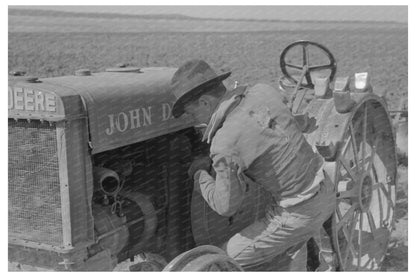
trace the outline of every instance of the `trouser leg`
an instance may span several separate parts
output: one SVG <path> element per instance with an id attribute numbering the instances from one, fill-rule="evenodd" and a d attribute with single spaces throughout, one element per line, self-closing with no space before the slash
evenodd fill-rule
<path id="1" fill-rule="evenodd" d="M 275 257 L 269 262 L 267 262 L 260 264 L 245 266 L 243 266 L 244 271 L 307 271 L 307 247 L 306 242 L 303 242 L 297 245 L 296 245 L 281 253 Z"/>
<path id="2" fill-rule="evenodd" d="M 298 271 L 305 271 L 307 259 L 306 254 L 306 242 L 313 234 L 310 228 L 310 219 L 306 220 L 297 218 L 291 219 L 289 215 L 283 215 L 276 218 L 271 222 L 265 219 L 257 221 L 232 237 L 223 247 L 227 254 L 242 266 L 245 270 L 256 271 L 270 270 L 271 271 L 287 271 L 291 270 Z"/>
<path id="3" fill-rule="evenodd" d="M 276 256 L 285 251 L 285 250 L 291 246 L 285 243 L 284 236 L 280 239 L 276 238 L 272 241 L 268 241 L 270 236 L 279 228 L 282 226 L 281 217 L 276 217 L 274 221 L 271 222 L 264 218 L 255 222 L 238 233 L 233 236 L 230 240 L 223 245 L 223 249 L 227 252 L 227 254 L 242 266 L 248 268 L 257 268 L 258 265 L 262 265 L 266 262 L 271 260 Z"/>
<path id="4" fill-rule="evenodd" d="M 278 207 L 272 219 L 264 219 L 257 221 L 232 237 L 224 246 L 224 251 L 244 268 L 250 269 L 257 268 L 261 265 L 269 263 L 275 258 L 291 247 L 301 244 L 303 248 L 298 254 L 287 260 L 287 270 L 302 270 L 306 269 L 306 263 L 307 259 L 301 257 L 306 257 L 306 242 L 318 232 L 324 222 L 329 216 L 329 211 L 331 208 L 331 202 L 326 195 L 319 195 L 302 205 L 285 209 Z M 284 255 L 279 258 L 286 259 Z"/>

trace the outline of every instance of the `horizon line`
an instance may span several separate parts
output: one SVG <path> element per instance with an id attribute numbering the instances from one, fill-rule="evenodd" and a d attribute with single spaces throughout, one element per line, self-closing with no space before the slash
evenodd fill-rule
<path id="1" fill-rule="evenodd" d="M 8 16 L 24 16 L 67 17 L 82 17 L 105 18 L 120 18 L 133 19 L 178 20 L 214 21 L 226 21 L 237 22 L 241 21 L 246 22 L 286 22 L 295 23 L 293 22 L 302 23 L 348 23 L 354 24 L 361 23 L 368 23 L 372 24 L 379 23 L 385 23 L 401 25 L 408 25 L 408 22 L 403 22 L 391 20 L 386 21 L 368 20 L 314 20 L 299 20 L 277 19 L 266 19 L 244 18 L 226 18 L 198 17 L 186 15 L 178 13 L 162 14 L 161 13 L 143 14 L 116 13 L 102 12 L 62 11 L 50 9 L 36 9 L 12 8 L 17 6 L 8 6 Z"/>

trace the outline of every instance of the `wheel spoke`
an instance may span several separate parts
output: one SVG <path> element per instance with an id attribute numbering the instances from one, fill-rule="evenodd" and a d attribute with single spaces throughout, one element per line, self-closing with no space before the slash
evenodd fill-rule
<path id="1" fill-rule="evenodd" d="M 380 215 L 380 225 L 381 227 L 383 223 L 384 213 L 382 198 L 381 193 L 379 189 L 377 189 L 377 193 L 379 201 L 378 200 Z M 380 183 L 378 183 L 379 186 L 377 187 L 380 187 Z"/>
<path id="2" fill-rule="evenodd" d="M 352 136 L 348 136 L 347 141 L 346 140 L 344 148 L 341 152 L 341 155 L 345 155 L 345 154 L 348 149 L 349 145 L 351 142 L 351 140 Z"/>
<path id="3" fill-rule="evenodd" d="M 302 66 L 295 65 L 291 64 L 287 64 L 286 62 L 286 66 L 292 68 L 300 70 L 304 69 L 302 67 Z"/>
<path id="4" fill-rule="evenodd" d="M 339 231 L 341 227 L 345 225 L 352 216 L 355 210 L 356 210 L 357 205 L 355 202 L 350 208 L 344 215 L 343 217 L 341 216 L 339 221 L 336 227 L 337 231 Z"/>
<path id="5" fill-rule="evenodd" d="M 390 207 L 394 207 L 394 204 L 390 197 L 389 193 L 388 192 L 383 183 L 378 183 L 380 184 L 379 188 L 380 186 L 381 190 L 386 197 L 389 204 L 390 205 L 392 206 Z"/>
<path id="6" fill-rule="evenodd" d="M 374 162 L 375 153 L 376 151 L 375 146 L 372 146 L 371 151 L 370 157 L 368 163 L 367 168 L 364 170 L 369 173 L 370 173 L 371 170 Z"/>
<path id="7" fill-rule="evenodd" d="M 352 124 L 350 121 L 349 127 L 352 141 L 353 151 L 355 163 L 358 169 L 359 162 L 358 161 L 358 155 L 357 144 L 356 142 L 354 129 Z"/>
<path id="8" fill-rule="evenodd" d="M 388 192 L 383 183 L 377 183 L 379 184 L 379 188 L 381 188 L 381 190 L 389 201 L 390 199 L 391 201 L 390 196 Z"/>
<path id="9" fill-rule="evenodd" d="M 331 64 L 325 64 L 327 65 L 323 65 L 313 66 L 309 67 L 310 72 L 311 71 L 322 70 L 326 69 L 330 69 L 334 66 Z"/>
<path id="10" fill-rule="evenodd" d="M 372 190 L 377 190 L 381 188 L 382 184 L 383 183 L 376 183 L 372 185 Z"/>
<path id="11" fill-rule="evenodd" d="M 373 236 L 373 239 L 375 239 L 375 233 L 377 229 L 375 223 L 374 218 L 371 212 L 369 211 L 366 212 L 368 220 L 370 227 L 371 232 Z"/>
<path id="12" fill-rule="evenodd" d="M 345 157 L 341 156 L 339 156 L 339 160 L 344 168 L 345 168 L 348 174 L 352 179 L 355 182 L 357 182 L 357 178 L 355 174 L 353 172 L 351 168 L 348 163 L 349 162 L 345 160 Z"/>
<path id="13" fill-rule="evenodd" d="M 351 243 L 351 249 L 353 250 L 352 252 L 354 257 L 356 257 L 355 249 L 352 243 L 353 239 L 353 237 L 354 231 L 358 220 L 358 216 L 359 214 L 357 211 L 354 215 L 353 220 L 352 220 L 349 232 L 349 240 Z"/>
<path id="14" fill-rule="evenodd" d="M 354 198 L 358 197 L 358 194 L 356 189 L 354 187 L 353 189 L 344 191 L 340 191 L 336 193 L 337 200 L 338 199 L 347 199 Z"/>
<path id="15" fill-rule="evenodd" d="M 355 249 L 353 250 L 351 249 L 352 245 L 351 241 L 348 241 L 347 239 L 347 246 L 345 248 L 345 256 L 343 262 L 344 269 L 345 268 L 347 268 L 347 264 L 350 253 L 354 256 L 355 254 Z M 346 233 L 344 230 L 344 234 L 346 237 L 345 233 Z"/>
<path id="16" fill-rule="evenodd" d="M 373 171 L 372 169 L 373 174 L 374 182 L 378 183 L 379 182 L 377 173 L 375 168 L 373 166 Z"/>
<path id="17" fill-rule="evenodd" d="M 308 56 L 307 45 L 305 44 L 302 45 L 303 61 L 303 66 L 309 66 L 309 61 Z"/>
<path id="18" fill-rule="evenodd" d="M 308 85 L 309 84 L 313 84 L 310 73 L 308 70 L 305 74 L 306 80 Z"/>
<path id="19" fill-rule="evenodd" d="M 339 221 L 341 221 L 342 217 L 342 215 L 338 207 L 336 207 L 336 213 L 338 217 Z"/>
<path id="20" fill-rule="evenodd" d="M 362 248 L 362 237 L 363 221 L 363 215 L 364 214 L 360 213 L 359 230 L 358 236 L 359 240 L 359 245 L 358 262 L 358 268 L 357 268 L 359 271 L 361 264 Z"/>
<path id="21" fill-rule="evenodd" d="M 345 250 L 346 252 L 344 261 L 344 265 L 347 263 L 349 254 L 350 252 L 354 259 L 355 257 L 356 259 L 356 252 L 355 248 L 353 244 L 353 234 L 357 223 L 357 219 L 358 213 L 354 213 L 353 219 L 352 220 L 350 224 L 350 227 L 347 234 L 347 231 L 344 227 L 343 229 L 344 235 L 347 241 L 347 246 Z"/>
<path id="22" fill-rule="evenodd" d="M 388 186 L 388 195 L 390 195 L 389 199 L 388 197 L 389 204 L 390 202 L 391 209 L 388 209 L 387 212 L 387 218 L 390 218 L 391 212 L 393 211 L 395 204 L 396 203 L 394 203 L 392 198 L 394 197 L 395 199 L 395 196 L 392 196 L 392 186 L 387 183 L 386 185 Z M 383 183 L 382 186 L 384 186 Z"/>
<path id="23" fill-rule="evenodd" d="M 362 137 L 363 135 L 362 142 L 361 156 L 362 166 L 362 170 L 365 170 L 364 164 L 366 152 L 366 148 L 367 132 L 367 106 L 365 102 L 364 105 L 364 111 L 363 126 Z"/>

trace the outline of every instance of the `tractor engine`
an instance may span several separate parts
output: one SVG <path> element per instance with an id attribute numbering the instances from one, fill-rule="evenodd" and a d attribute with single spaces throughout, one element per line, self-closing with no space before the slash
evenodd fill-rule
<path id="1" fill-rule="evenodd" d="M 152 252 L 163 253 L 163 257 L 172 258 L 190 247 L 194 244 L 191 231 L 190 212 L 192 185 L 187 176 L 187 172 L 192 156 L 192 147 L 191 140 L 196 138 L 193 130 L 189 129 L 183 131 L 101 153 L 93 156 L 94 190 L 92 201 L 92 212 L 94 219 L 94 229 L 97 243 L 89 248 L 91 256 L 103 249 L 109 249 L 112 256 L 120 261 L 130 258 L 136 254 L 148 250 Z"/>

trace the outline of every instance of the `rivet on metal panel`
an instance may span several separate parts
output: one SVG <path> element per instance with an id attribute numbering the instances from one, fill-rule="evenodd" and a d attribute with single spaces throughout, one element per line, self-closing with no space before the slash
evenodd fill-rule
<path id="1" fill-rule="evenodd" d="M 76 70 L 75 73 L 76 76 L 89 76 L 91 75 L 91 71 L 88 69 L 78 69 L 80 70 Z"/>

